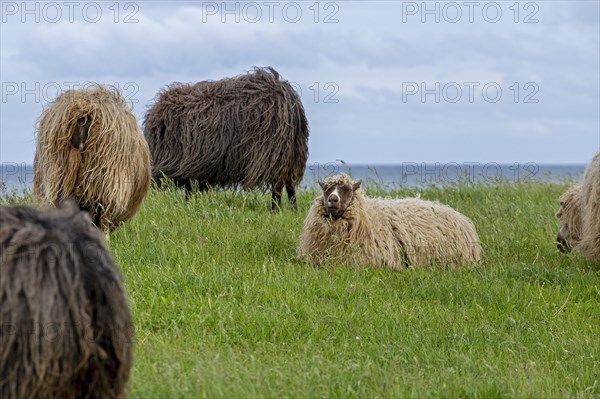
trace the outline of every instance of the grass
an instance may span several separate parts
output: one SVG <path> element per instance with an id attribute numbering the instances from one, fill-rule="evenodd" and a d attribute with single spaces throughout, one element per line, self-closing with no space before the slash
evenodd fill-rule
<path id="1" fill-rule="evenodd" d="M 600 397 L 600 271 L 576 254 L 560 255 L 555 247 L 557 199 L 567 186 L 534 183 L 437 187 L 419 190 L 421 197 L 447 203 L 474 220 L 485 251 L 483 264 L 472 270 L 420 270 L 401 272 L 372 268 L 314 267 L 295 260 L 296 245 L 304 218 L 317 192 L 305 189 L 300 192 L 297 213 L 286 207 L 279 213 L 269 212 L 269 196 L 222 191 L 198 193 L 187 202 L 180 191 L 152 191 L 134 220 L 112 234 L 109 246 L 122 270 L 136 326 L 135 361 L 130 384 L 130 398 L 227 397 L 484 397 Z M 370 188 L 368 195 L 414 196 L 418 191 L 406 189 L 391 193 Z"/>

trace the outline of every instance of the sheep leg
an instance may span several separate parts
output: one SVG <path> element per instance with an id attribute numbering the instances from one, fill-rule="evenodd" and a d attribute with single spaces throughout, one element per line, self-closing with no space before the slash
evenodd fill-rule
<path id="1" fill-rule="evenodd" d="M 97 207 L 97 208 L 93 209 L 91 206 L 82 204 L 83 203 L 78 203 L 79 208 L 80 210 L 88 213 L 92 222 L 96 227 L 101 228 L 100 225 L 101 226 L 104 221 L 102 217 L 102 210 Z"/>
<path id="2" fill-rule="evenodd" d="M 189 200 L 191 196 L 194 192 L 199 192 L 206 191 L 209 187 L 208 183 L 204 182 L 198 182 L 197 180 L 187 179 L 186 180 L 182 180 L 183 183 L 182 183 L 185 190 L 185 196 L 186 200 Z"/>
<path id="3" fill-rule="evenodd" d="M 154 175 L 153 174 L 152 179 L 156 184 L 157 189 L 161 190 L 169 186 L 168 182 L 167 184 L 168 178 L 161 174 L 162 173 L 158 173 Z"/>
<path id="4" fill-rule="evenodd" d="M 192 192 L 192 184 L 190 179 L 176 177 L 172 179 L 175 186 L 175 187 L 182 188 L 184 189 L 185 199 L 189 200 L 190 197 Z"/>
<path id="5" fill-rule="evenodd" d="M 285 185 L 289 203 L 292 207 L 294 209 L 296 209 L 296 202 L 295 187 L 290 183 L 289 183 Z"/>
<path id="6" fill-rule="evenodd" d="M 185 198 L 187 202 L 190 198 L 192 193 L 192 183 L 190 179 L 185 179 L 181 182 L 183 182 L 183 186 L 185 194 Z"/>
<path id="7" fill-rule="evenodd" d="M 272 185 L 272 210 L 275 210 L 280 209 L 281 205 L 281 200 L 284 183 L 282 182 L 278 182 Z"/>

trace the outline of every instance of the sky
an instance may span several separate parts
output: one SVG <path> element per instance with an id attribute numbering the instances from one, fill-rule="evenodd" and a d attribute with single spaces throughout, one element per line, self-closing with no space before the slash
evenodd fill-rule
<path id="1" fill-rule="evenodd" d="M 422 2 L 416 1 L 197 2 L 193 1 L 65 2 L 1 1 L 0 48 L 0 163 L 32 163 L 35 149 L 35 127 L 40 114 L 60 92 L 98 82 L 116 86 L 132 106 L 140 126 L 158 91 L 173 82 L 191 82 L 235 76 L 259 66 L 272 66 L 300 92 L 310 126 L 309 163 L 343 162 L 374 165 L 414 162 L 476 162 L 562 164 L 586 164 L 600 148 L 600 13 L 598 1 L 497 1 Z"/>

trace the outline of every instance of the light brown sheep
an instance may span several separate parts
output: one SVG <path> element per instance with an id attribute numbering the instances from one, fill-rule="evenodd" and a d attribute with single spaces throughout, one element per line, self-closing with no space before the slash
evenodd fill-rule
<path id="1" fill-rule="evenodd" d="M 305 221 L 298 249 L 298 258 L 319 264 L 326 260 L 346 264 L 356 264 L 388 267 L 394 269 L 402 269 L 423 266 L 433 266 L 453 268 L 459 266 L 470 266 L 480 261 L 481 249 L 478 236 L 471 220 L 448 206 L 439 203 L 416 198 L 396 199 L 366 198 L 360 189 L 361 181 L 353 182 L 349 176 L 342 174 L 319 182 L 324 194 L 316 198 Z"/>
<path id="2" fill-rule="evenodd" d="M 150 152 L 134 115 L 121 95 L 114 89 L 100 85 L 86 89 L 65 91 L 45 110 L 39 122 L 34 167 L 33 195 L 39 200 L 56 205 L 68 198 L 75 198 L 81 209 L 88 211 L 94 223 L 104 231 L 112 230 L 135 215 L 148 191 L 150 184 Z"/>
<path id="3" fill-rule="evenodd" d="M 559 220 L 558 246 L 561 251 L 567 252 L 574 248 L 578 249 L 587 260 L 600 260 L 600 153 L 598 153 L 587 168 L 582 185 L 575 185 L 569 188 L 561 197 L 561 207 L 556 215 Z"/>

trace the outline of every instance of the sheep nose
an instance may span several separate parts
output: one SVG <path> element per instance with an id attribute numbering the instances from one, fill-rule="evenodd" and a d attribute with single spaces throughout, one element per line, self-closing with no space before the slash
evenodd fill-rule
<path id="1" fill-rule="evenodd" d="M 330 195 L 328 198 L 328 206 L 335 206 L 337 205 L 339 201 L 339 197 L 336 195 Z"/>
<path id="2" fill-rule="evenodd" d="M 566 253 L 570 252 L 571 248 L 569 243 L 564 239 L 560 233 L 559 233 L 556 240 L 557 242 L 557 246 L 558 250 L 562 253 Z"/>

